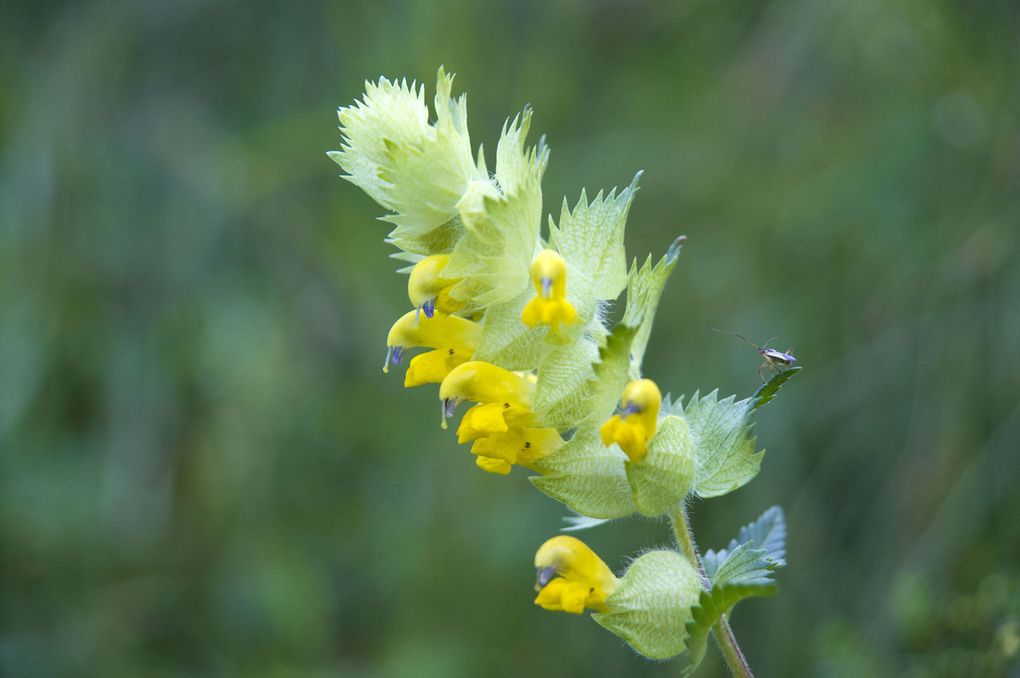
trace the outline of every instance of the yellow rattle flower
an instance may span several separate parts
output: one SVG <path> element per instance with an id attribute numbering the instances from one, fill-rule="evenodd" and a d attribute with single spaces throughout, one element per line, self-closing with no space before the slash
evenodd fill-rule
<path id="1" fill-rule="evenodd" d="M 601 426 L 600 433 L 603 443 L 608 447 L 614 443 L 618 444 L 633 462 L 640 462 L 645 457 L 649 440 L 655 435 L 658 424 L 658 417 L 662 398 L 660 390 L 654 382 L 648 379 L 640 379 L 627 384 L 624 390 L 619 413 L 614 415 Z"/>
<path id="2" fill-rule="evenodd" d="M 388 372 L 389 367 L 400 363 L 406 350 L 410 348 L 423 347 L 434 349 L 412 359 L 405 374 L 404 386 L 409 388 L 427 383 L 440 383 L 451 370 L 470 359 L 473 355 L 481 334 L 481 326 L 467 319 L 437 312 L 430 316 L 421 314 L 417 311 L 410 311 L 396 321 L 390 330 L 387 340 L 388 349 L 383 371 Z"/>
<path id="3" fill-rule="evenodd" d="M 521 318 L 523 323 L 531 327 L 541 324 L 558 328 L 561 323 L 570 324 L 576 320 L 576 310 L 572 304 L 566 300 L 566 282 L 568 265 L 561 255 L 549 249 L 545 249 L 536 256 L 530 265 L 530 274 L 537 293 L 523 309 Z"/>
<path id="4" fill-rule="evenodd" d="M 417 263 L 411 270 L 408 282 L 408 295 L 413 306 L 423 312 L 426 317 L 431 318 L 437 310 L 444 313 L 451 313 L 460 309 L 462 304 L 450 297 L 449 291 L 460 279 L 445 279 L 440 275 L 450 259 L 450 254 L 429 255 Z"/>
<path id="5" fill-rule="evenodd" d="M 515 463 L 531 468 L 535 462 L 557 450 L 563 443 L 555 429 L 538 427 L 538 420 L 532 409 L 534 381 L 484 361 L 468 361 L 454 368 L 442 381 L 439 394 L 443 404 L 443 426 L 447 417 L 451 416 L 460 402 L 469 401 L 477 403 L 466 412 L 457 431 L 459 443 L 474 442 L 470 451 L 477 456 L 476 464 L 485 471 L 507 475 Z"/>
<path id="6" fill-rule="evenodd" d="M 546 610 L 580 614 L 587 608 L 606 613 L 605 599 L 619 586 L 619 581 L 604 562 L 584 543 L 573 537 L 562 535 L 551 538 L 540 547 L 535 556 L 535 565 L 537 572 L 536 589 L 539 593 L 534 602 Z"/>

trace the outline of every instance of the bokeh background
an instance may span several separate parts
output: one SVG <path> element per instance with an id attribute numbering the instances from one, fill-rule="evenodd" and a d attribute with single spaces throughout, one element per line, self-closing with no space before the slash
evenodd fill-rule
<path id="1" fill-rule="evenodd" d="M 778 597 L 744 602 L 732 621 L 751 663 L 762 676 L 1020 676 L 1020 118 L 1020 9 L 1010 0 L 539 1 L 183 2 L 4 2 L 0 14 L 0 674 L 12 676 L 474 676 L 677 675 L 677 663 L 647 663 L 589 619 L 544 612 L 533 605 L 533 550 L 560 527 L 565 510 L 530 487 L 525 474 L 487 476 L 440 426 L 434 389 L 403 390 L 399 374 L 381 374 L 386 330 L 408 304 L 374 205 L 323 154 L 338 147 L 335 108 L 359 97 L 366 77 L 408 76 L 432 86 L 440 63 L 458 74 L 456 88 L 468 91 L 473 139 L 492 151 L 503 120 L 530 102 L 553 150 L 545 184 L 546 212 L 588 190 L 623 185 L 646 170 L 627 230 L 630 256 L 660 255 L 678 232 L 689 238 L 660 310 L 645 367 L 674 394 L 709 389 L 748 395 L 757 386 L 757 355 L 715 326 L 794 347 L 805 368 L 758 420 L 759 443 L 769 450 L 759 479 L 733 495 L 691 507 L 700 545 L 716 548 L 771 504 L 782 504 L 789 520 L 789 560 Z M 646 547 L 668 543 L 667 525 L 635 519 L 602 526 L 584 536 L 615 569 Z M 701 675 L 724 675 L 713 649 Z"/>

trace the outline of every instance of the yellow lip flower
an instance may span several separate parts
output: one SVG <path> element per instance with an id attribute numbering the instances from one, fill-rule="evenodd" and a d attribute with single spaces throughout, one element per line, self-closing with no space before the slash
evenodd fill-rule
<path id="1" fill-rule="evenodd" d="M 483 361 L 468 361 L 454 368 L 441 383 L 439 396 L 443 403 L 443 421 L 454 412 L 459 402 L 468 401 L 477 403 L 466 412 L 457 431 L 459 443 L 473 442 L 471 451 L 477 456 L 476 463 L 482 470 L 506 475 L 515 463 L 531 468 L 535 462 L 557 450 L 563 443 L 555 429 L 540 427 L 531 406 L 534 384 L 532 380 Z"/>
<path id="2" fill-rule="evenodd" d="M 423 347 L 435 349 L 412 358 L 405 375 L 405 387 L 412 387 L 427 383 L 440 383 L 450 371 L 471 358 L 481 335 L 481 326 L 467 319 L 436 312 L 431 318 L 416 311 L 410 311 L 399 319 L 391 328 L 387 340 L 388 349 L 383 372 L 388 372 L 389 367 L 400 363 L 406 350 L 410 348 Z"/>
<path id="3" fill-rule="evenodd" d="M 450 297 L 449 291 L 460 279 L 445 279 L 440 275 L 450 259 L 450 254 L 429 255 L 417 263 L 411 270 L 408 283 L 408 295 L 412 304 L 423 312 L 427 318 L 431 318 L 437 310 L 444 313 L 451 313 L 460 309 L 463 305 Z"/>
<path id="4" fill-rule="evenodd" d="M 562 535 L 551 538 L 540 547 L 535 556 L 535 565 L 537 572 L 536 589 L 539 593 L 534 602 L 546 610 L 566 612 L 580 614 L 587 608 L 602 612 L 607 612 L 606 598 L 617 589 L 619 581 L 604 562 L 584 543 L 573 537 Z"/>
<path id="5" fill-rule="evenodd" d="M 572 324 L 576 318 L 576 310 L 572 304 L 566 300 L 566 282 L 568 265 L 561 255 L 549 249 L 545 249 L 536 256 L 530 265 L 530 274 L 537 293 L 523 309 L 521 318 L 523 323 L 531 327 L 541 323 L 558 328 L 561 323 Z"/>
<path id="6" fill-rule="evenodd" d="M 600 427 L 601 440 L 607 446 L 617 443 L 633 462 L 640 462 L 645 457 L 649 440 L 655 435 L 658 424 L 658 417 L 662 398 L 660 390 L 654 382 L 648 379 L 642 379 L 629 382 L 624 390 L 619 414 L 614 415 Z"/>

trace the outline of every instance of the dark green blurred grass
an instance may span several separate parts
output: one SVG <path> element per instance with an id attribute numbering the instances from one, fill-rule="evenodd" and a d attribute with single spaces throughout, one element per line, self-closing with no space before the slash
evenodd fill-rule
<path id="1" fill-rule="evenodd" d="M 627 237 L 631 256 L 661 253 L 678 232 L 690 237 L 664 302 L 646 361 L 649 372 L 674 394 L 714 388 L 749 395 L 757 381 L 754 351 L 709 329 L 716 326 L 793 346 L 807 369 L 760 415 L 759 442 L 770 450 L 759 480 L 734 495 L 692 507 L 702 546 L 718 546 L 771 503 L 785 506 L 790 524 L 789 562 L 777 598 L 746 603 L 732 622 L 760 675 L 995 675 L 1009 672 L 1003 652 L 1020 633 L 1020 266 L 1020 93 L 1017 6 L 1005 1 L 788 0 L 777 2 L 539 2 L 215 3 L 6 3 L 0 9 L 0 668 L 5 675 L 676 675 L 676 664 L 646 664 L 590 620 L 546 613 L 531 605 L 533 549 L 558 528 L 563 509 L 530 488 L 524 476 L 489 477 L 441 430 L 434 390 L 403 391 L 399 376 L 380 374 L 386 330 L 407 304 L 375 207 L 323 155 L 338 145 L 334 109 L 360 95 L 364 78 L 407 75 L 432 85 L 442 63 L 468 93 L 473 137 L 492 152 L 503 120 L 530 102 L 554 152 L 545 183 L 546 211 L 646 170 Z M 599 528 L 584 537 L 616 568 L 641 549 L 667 542 L 666 526 L 636 519 Z M 703 675 L 723 671 L 711 652 Z"/>

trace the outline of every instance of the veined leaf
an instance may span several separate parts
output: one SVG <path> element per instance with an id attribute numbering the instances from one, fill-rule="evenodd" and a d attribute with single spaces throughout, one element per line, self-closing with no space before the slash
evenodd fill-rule
<path id="1" fill-rule="evenodd" d="M 605 197 L 601 190 L 589 204 L 584 190 L 572 211 L 564 199 L 558 225 L 549 217 L 550 245 L 564 257 L 570 269 L 568 285 L 584 288 L 578 296 L 610 300 L 616 298 L 627 284 L 627 272 L 624 239 L 625 224 L 631 204 L 638 188 L 639 172 L 628 187 L 617 195 L 615 187 Z"/>
<path id="2" fill-rule="evenodd" d="M 674 551 L 659 551 L 647 552 L 633 562 L 621 579 L 619 587 L 605 601 L 610 611 L 591 615 L 596 622 L 625 640 L 643 656 L 653 659 L 667 659 L 684 651 L 684 634 L 679 632 L 691 619 L 692 606 L 698 599 L 701 583 L 699 574 L 684 557 Z"/>
<path id="3" fill-rule="evenodd" d="M 785 545 L 787 530 L 784 514 L 780 506 L 771 506 L 757 520 L 740 528 L 737 537 L 731 541 L 727 547 L 718 551 L 708 550 L 704 555 L 704 567 L 707 575 L 712 579 L 719 566 L 741 545 L 748 545 L 752 549 L 764 550 L 767 558 L 778 567 L 785 565 Z"/>
<path id="4" fill-rule="evenodd" d="M 671 246 L 666 254 L 653 266 L 650 254 L 643 266 L 638 268 L 636 260 L 631 269 L 627 289 L 627 302 L 625 312 L 621 323 L 638 328 L 631 349 L 631 379 L 641 378 L 641 366 L 657 308 L 662 292 L 670 274 L 675 266 L 684 239 L 681 235 Z"/>
<path id="5" fill-rule="evenodd" d="M 778 372 L 766 383 L 759 387 L 752 397 L 753 399 L 752 410 L 756 410 L 769 402 L 775 397 L 782 386 L 791 378 L 803 368 L 796 366 Z"/>
<path id="6" fill-rule="evenodd" d="M 457 243 L 444 270 L 445 277 L 462 279 L 450 292 L 452 297 L 479 308 L 510 301 L 529 287 L 529 266 L 540 244 L 539 236 L 542 206 L 541 180 L 548 161 L 548 149 L 541 140 L 537 147 L 525 150 L 524 141 L 531 122 L 531 112 L 528 108 L 523 114 L 505 126 L 497 149 L 496 185 L 487 179 L 469 182 L 456 206 L 464 228 L 464 235 Z"/>
<path id="7" fill-rule="evenodd" d="M 732 540 L 727 548 L 716 551 L 708 550 L 704 557 L 704 570 L 711 581 L 711 589 L 700 594 L 698 603 L 692 610 L 691 620 L 686 624 L 688 656 L 684 675 L 689 675 L 703 659 L 709 631 L 735 604 L 748 597 L 773 595 L 777 589 L 772 575 L 775 569 L 785 565 L 785 548 L 786 526 L 781 507 L 773 506 L 768 509 L 754 522 L 741 528 L 736 539 Z"/>
<path id="8" fill-rule="evenodd" d="M 625 455 L 617 449 L 604 447 L 597 430 L 593 427 L 580 430 L 562 447 L 552 455 L 540 461 L 540 470 L 544 475 L 530 477 L 531 481 L 538 489 L 554 499 L 563 503 L 576 512 L 593 518 L 610 519 L 628 516 L 636 512 L 624 466 Z"/>
<path id="9" fill-rule="evenodd" d="M 640 463 L 626 462 L 626 473 L 632 489 L 635 505 L 641 513 L 647 516 L 658 517 L 680 504 L 689 492 L 694 475 L 694 450 L 687 423 L 677 416 L 668 416 L 660 420 L 658 430 L 650 442 L 645 458 Z"/>
<path id="10" fill-rule="evenodd" d="M 599 349 L 594 342 L 582 337 L 575 343 L 552 349 L 543 357 L 538 369 L 538 380 L 535 391 L 533 409 L 539 416 L 544 426 L 562 429 L 572 428 L 589 415 L 591 394 L 590 384 L 594 377 L 593 364 L 598 361 Z"/>
<path id="11" fill-rule="evenodd" d="M 735 401 L 734 395 L 718 401 L 717 390 L 703 397 L 696 393 L 684 405 L 682 399 L 670 404 L 671 411 L 686 419 L 695 445 L 695 479 L 693 487 L 694 492 L 704 498 L 720 496 L 739 488 L 755 477 L 759 471 L 764 451 L 755 452 L 755 438 L 751 436 L 749 423 L 750 399 Z"/>
<path id="12" fill-rule="evenodd" d="M 376 83 L 367 83 L 363 99 L 349 107 L 337 109 L 342 136 L 341 149 L 327 154 L 348 173 L 344 177 L 361 188 L 381 205 L 393 213 L 382 218 L 396 225 L 388 240 L 405 251 L 426 255 L 449 250 L 460 229 L 456 206 L 470 181 L 486 178 L 486 172 L 473 160 L 466 121 L 466 99 L 451 99 L 452 77 L 439 68 L 435 100 L 436 122 L 430 125 L 423 87 L 382 78 Z"/>

